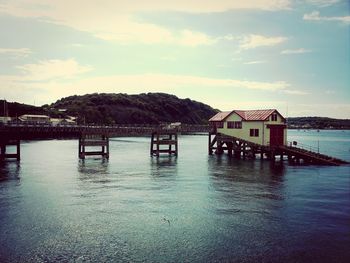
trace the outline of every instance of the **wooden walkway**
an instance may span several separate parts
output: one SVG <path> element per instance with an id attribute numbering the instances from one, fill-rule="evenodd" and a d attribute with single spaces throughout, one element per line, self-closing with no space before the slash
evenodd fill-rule
<path id="1" fill-rule="evenodd" d="M 209 154 L 213 154 L 214 151 L 217 154 L 221 154 L 227 151 L 228 155 L 233 155 L 238 158 L 250 158 L 255 159 L 256 155 L 260 155 L 260 159 L 268 159 L 275 162 L 277 156 L 279 156 L 280 161 L 284 161 L 284 156 L 286 156 L 290 164 L 300 164 L 302 163 L 328 165 L 337 165 L 348 164 L 349 162 L 333 157 L 293 146 L 280 146 L 272 147 L 256 144 L 239 138 L 218 133 L 213 133 L 209 132 L 208 149 Z"/>
<path id="2" fill-rule="evenodd" d="M 279 150 L 284 152 L 286 155 L 293 156 L 297 162 L 301 159 L 306 161 L 307 163 L 311 163 L 329 165 L 340 165 L 349 163 L 345 161 L 338 158 L 315 152 L 296 147 L 292 146 L 279 146 Z"/>
<path id="3" fill-rule="evenodd" d="M 158 130 L 153 132 L 151 136 L 151 140 L 150 155 L 152 156 L 154 155 L 159 157 L 160 153 L 165 153 L 170 155 L 174 154 L 176 157 L 178 154 L 178 136 L 176 131 L 172 130 L 165 131 L 163 130 Z"/>

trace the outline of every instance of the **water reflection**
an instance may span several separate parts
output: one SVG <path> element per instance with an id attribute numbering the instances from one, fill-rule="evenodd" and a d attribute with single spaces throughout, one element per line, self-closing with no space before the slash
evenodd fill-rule
<path id="1" fill-rule="evenodd" d="M 111 182 L 109 176 L 108 178 L 109 172 L 109 163 L 107 159 L 103 158 L 101 159 L 97 159 L 79 160 L 78 164 L 79 180 L 85 182 L 90 182 L 102 184 Z"/>
<path id="2" fill-rule="evenodd" d="M 215 213 L 228 215 L 238 213 L 258 214 L 265 217 L 272 216 L 275 212 L 274 210 L 279 208 L 285 197 L 283 188 L 284 186 L 284 175 L 286 171 L 285 166 L 281 163 L 272 164 L 269 162 L 257 160 L 238 160 L 233 157 L 223 156 L 211 156 L 208 158 L 209 174 L 209 180 L 211 191 L 210 197 L 214 205 L 213 209 Z"/>
<path id="3" fill-rule="evenodd" d="M 151 176 L 155 178 L 162 177 L 166 177 L 175 176 L 177 173 L 177 157 L 175 156 L 162 156 L 158 157 L 154 157 L 150 158 L 150 170 Z"/>
<path id="4" fill-rule="evenodd" d="M 21 170 L 20 162 L 16 161 L 9 161 L 1 162 L 0 160 L 0 181 L 15 180 L 20 180 L 20 168 Z"/>
<path id="5" fill-rule="evenodd" d="M 78 170 L 79 174 L 84 176 L 88 175 L 107 174 L 108 172 L 108 159 L 103 158 L 101 159 L 95 159 L 83 160 L 79 160 L 78 165 Z"/>

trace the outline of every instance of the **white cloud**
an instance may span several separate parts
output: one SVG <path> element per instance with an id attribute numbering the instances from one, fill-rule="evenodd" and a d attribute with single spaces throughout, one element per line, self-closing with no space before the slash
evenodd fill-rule
<path id="1" fill-rule="evenodd" d="M 290 90 L 286 89 L 286 90 L 281 91 L 286 94 L 293 95 L 308 95 L 309 93 L 304 91 L 296 90 Z"/>
<path id="2" fill-rule="evenodd" d="M 309 14 L 304 14 L 303 18 L 304 20 L 315 21 L 336 21 L 341 22 L 346 24 L 350 24 L 350 16 L 340 16 L 334 17 L 320 16 L 320 14 L 318 11 L 314 11 Z"/>
<path id="3" fill-rule="evenodd" d="M 261 61 L 257 60 L 259 61 L 251 61 L 243 63 L 246 65 L 250 65 L 259 64 L 267 63 L 267 61 Z"/>
<path id="4" fill-rule="evenodd" d="M 32 93 L 37 102 L 44 104 L 49 103 L 59 98 L 75 94 L 82 94 L 98 92 L 112 93 L 119 92 L 131 94 L 135 94 L 145 92 L 164 92 L 174 94 L 185 93 L 190 88 L 198 89 L 198 93 L 203 88 L 212 88 L 214 91 L 220 89 L 229 91 L 236 89 L 242 89 L 261 90 L 273 92 L 281 91 L 288 88 L 289 84 L 283 81 L 269 82 L 252 81 L 244 80 L 211 78 L 195 76 L 179 75 L 157 74 L 124 75 L 80 78 L 78 74 L 88 71 L 90 68 L 77 65 L 75 62 L 66 62 L 50 61 L 37 64 L 31 64 L 20 67 L 23 71 L 21 75 L 15 76 L 0 76 L 0 86 L 5 87 L 3 96 L 9 99 L 19 100 L 23 94 Z M 13 91 L 16 91 L 15 96 Z"/>
<path id="5" fill-rule="evenodd" d="M 199 32 L 195 32 L 188 30 L 183 30 L 179 39 L 178 42 L 180 45 L 189 46 L 207 45 L 215 44 L 216 40 L 211 38 L 205 34 Z"/>
<path id="6" fill-rule="evenodd" d="M 223 12 L 235 9 L 254 9 L 274 11 L 290 9 L 291 5 L 291 0 L 249 0 L 241 1 L 223 0 L 219 1 L 205 0 L 179 0 L 175 1 L 153 0 L 142 1 L 134 0 L 104 0 L 102 5 L 99 0 L 78 0 L 72 1 L 32 0 L 12 0 L 1 6 L 6 12 L 15 12 L 20 15 L 46 17 L 52 17 L 52 14 L 68 17 L 74 15 L 82 16 L 85 14 L 89 15 L 88 17 L 94 18 L 99 12 L 102 17 L 106 15 L 124 13 L 149 12 L 170 11 L 192 13 L 202 13 Z M 89 16 L 95 14 L 95 16 Z"/>
<path id="7" fill-rule="evenodd" d="M 336 4 L 337 3 L 341 1 L 339 0 L 307 0 L 307 2 L 313 5 L 315 5 L 321 7 L 325 7 Z"/>
<path id="8" fill-rule="evenodd" d="M 99 87 L 111 91 L 115 90 L 116 87 L 124 89 L 127 92 L 132 92 L 157 91 L 166 89 L 167 91 L 178 88 L 198 87 L 231 88 L 236 88 L 251 89 L 275 91 L 282 90 L 288 87 L 288 83 L 282 81 L 272 82 L 261 82 L 230 79 L 222 79 L 202 77 L 195 76 L 179 75 L 157 74 L 142 74 L 138 75 L 124 75 L 101 77 L 91 78 L 87 78 L 76 83 L 74 85 L 85 87 L 90 87 L 93 89 Z"/>
<path id="9" fill-rule="evenodd" d="M 138 13 L 143 12 L 176 11 L 190 13 L 222 12 L 234 9 L 243 9 L 278 10 L 290 8 L 290 0 L 259 0 L 239 1 L 223 0 L 219 1 L 205 0 L 200 1 L 194 0 L 179 0 L 175 1 L 153 0 L 144 1 L 128 0 L 106 0 L 102 2 L 95 0 L 54 1 L 48 0 L 13 0 L 4 4 L 0 4 L 0 12 L 22 17 L 34 17 L 51 23 L 62 24 L 78 30 L 90 32 L 95 36 L 103 39 L 126 43 L 134 42 L 147 44 L 164 43 L 189 46 L 206 45 L 215 43 L 216 40 L 200 32 L 195 32 L 187 29 L 177 32 L 172 31 L 164 27 L 150 23 L 137 21 L 136 17 Z"/>
<path id="10" fill-rule="evenodd" d="M 23 81 L 25 80 L 28 81 L 42 81 L 56 79 L 69 79 L 75 77 L 75 76 L 92 70 L 92 67 L 88 66 L 82 66 L 77 63 L 74 59 L 70 59 L 66 60 L 50 60 L 40 61 L 36 64 L 28 64 L 21 66 L 16 67 L 21 70 L 22 74 L 19 78 Z"/>
<path id="11" fill-rule="evenodd" d="M 281 114 L 285 116 L 285 110 L 287 107 L 287 102 L 285 101 L 268 101 L 258 100 L 260 101 L 251 100 L 241 101 L 243 100 L 237 101 L 231 101 L 233 100 L 222 103 L 222 101 L 220 101 L 218 105 L 214 105 L 221 110 L 226 111 L 227 111 L 235 109 L 250 110 L 265 109 L 278 109 L 278 110 Z"/>
<path id="12" fill-rule="evenodd" d="M 328 104 L 312 104 L 314 103 L 308 104 L 301 104 L 297 103 L 294 105 L 289 105 L 289 116 L 293 117 L 304 116 L 318 116 L 327 117 L 340 118 L 349 119 L 350 108 L 350 104 L 339 104 L 341 103 L 335 104 L 330 103 Z"/>
<path id="13" fill-rule="evenodd" d="M 243 50 L 252 49 L 260 47 L 274 46 L 282 43 L 286 41 L 288 39 L 285 37 L 280 36 L 276 37 L 267 37 L 267 36 L 251 34 L 251 35 L 246 36 L 242 37 L 241 41 L 240 42 L 240 49 Z"/>
<path id="14" fill-rule="evenodd" d="M 281 54 L 289 55 L 290 54 L 298 54 L 309 53 L 313 51 L 307 49 L 301 48 L 298 49 L 293 49 L 285 50 L 281 51 Z"/>
<path id="15" fill-rule="evenodd" d="M 15 58 L 26 57 L 32 53 L 32 51 L 28 48 L 0 48 L 0 55 L 2 54 L 6 54 L 15 57 Z"/>

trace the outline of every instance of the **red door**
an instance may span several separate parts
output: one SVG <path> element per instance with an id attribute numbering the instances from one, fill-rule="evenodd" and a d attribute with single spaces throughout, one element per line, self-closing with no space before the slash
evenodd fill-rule
<path id="1" fill-rule="evenodd" d="M 271 125 L 270 128 L 270 146 L 279 146 L 284 144 L 284 127 L 278 126 L 275 127 Z"/>

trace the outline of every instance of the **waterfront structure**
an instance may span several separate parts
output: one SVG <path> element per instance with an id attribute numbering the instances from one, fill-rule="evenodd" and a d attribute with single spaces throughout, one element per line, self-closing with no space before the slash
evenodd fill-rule
<path id="1" fill-rule="evenodd" d="M 17 139 L 9 139 L 8 137 L 2 136 L 1 135 L 0 142 L 0 161 L 7 159 L 16 159 L 18 162 L 20 159 L 20 139 L 16 138 Z M 10 146 L 15 146 L 16 151 L 12 153 L 10 153 L 7 151 L 7 147 Z"/>
<path id="2" fill-rule="evenodd" d="M 174 154 L 176 157 L 178 154 L 178 139 L 177 132 L 173 129 L 169 129 L 171 130 L 157 130 L 153 132 L 152 133 L 151 138 L 150 155 L 153 156 L 153 155 L 158 156 L 162 153 L 166 153 L 170 155 Z"/>
<path id="3" fill-rule="evenodd" d="M 0 116 L 0 124 L 5 124 L 11 121 L 13 119 L 10 117 L 4 116 Z"/>
<path id="4" fill-rule="evenodd" d="M 243 140 L 257 144 L 267 146 L 279 146 L 287 144 L 287 130 L 286 119 L 275 109 L 269 109 L 267 110 L 249 110 L 245 111 L 241 110 L 236 110 L 223 112 L 219 112 L 209 120 L 212 126 L 218 133 L 243 139 Z"/>
<path id="5" fill-rule="evenodd" d="M 255 159 L 257 154 L 262 161 L 265 157 L 274 162 L 277 156 L 282 162 L 286 155 L 290 164 L 308 163 L 331 165 L 340 165 L 348 162 L 333 157 L 322 154 L 317 151 L 308 150 L 301 147 L 297 147 L 297 143 L 293 142 L 288 145 L 287 138 L 287 130 L 286 119 L 275 109 L 267 110 L 251 110 L 249 111 L 235 110 L 227 112 L 219 112 L 209 120 L 212 129 L 209 131 L 208 146 L 208 153 L 223 154 L 225 150 L 229 155 L 233 155 L 237 158 L 250 159 Z"/>
<path id="6" fill-rule="evenodd" d="M 54 126 L 61 125 L 76 125 L 77 123 L 76 124 L 76 119 L 75 119 L 71 117 L 72 118 L 65 118 L 67 119 L 61 118 L 50 118 L 50 124 Z"/>
<path id="7" fill-rule="evenodd" d="M 102 133 L 92 133 L 88 134 L 86 133 L 82 133 L 79 138 L 78 153 L 79 158 L 84 160 L 86 156 L 98 155 L 104 158 L 109 158 L 109 139 L 107 135 Z M 93 150 L 87 151 L 86 147 L 92 148 L 101 147 L 101 151 L 95 150 Z"/>
<path id="8" fill-rule="evenodd" d="M 50 117 L 46 115 L 39 115 L 29 114 L 25 114 L 18 117 L 18 119 L 22 122 L 28 123 L 43 124 L 49 124 L 50 122 Z"/>
<path id="9" fill-rule="evenodd" d="M 20 140 L 64 138 L 80 138 L 79 149 L 79 157 L 83 158 L 88 155 L 95 155 L 95 153 L 104 157 L 108 158 L 109 154 L 108 143 L 108 138 L 123 136 L 151 136 L 151 155 L 158 155 L 161 153 L 178 154 L 177 133 L 181 133 L 208 132 L 208 126 L 194 125 L 183 125 L 178 129 L 167 129 L 149 125 L 139 126 L 132 125 L 128 126 L 123 125 L 117 126 L 87 126 L 83 125 L 65 126 L 55 126 L 43 124 L 26 124 L 9 123 L 0 125 L 0 144 L 1 152 L 0 161 L 10 158 L 20 159 Z M 303 149 L 298 143 L 298 147 L 294 144 L 290 145 L 270 146 L 266 146 L 248 141 L 240 138 L 219 133 L 217 129 L 209 130 L 209 154 L 213 153 L 222 154 L 225 150 L 229 154 L 233 154 L 238 157 L 249 158 L 254 158 L 260 154 L 262 159 L 266 157 L 273 160 L 279 155 L 282 161 L 284 156 L 288 156 L 288 160 L 293 164 L 304 163 L 309 163 L 331 165 L 338 165 L 347 163 L 347 162 L 333 157 L 320 154 L 317 150 L 312 151 L 309 147 Z M 84 137 L 85 135 L 106 136 L 98 142 L 91 142 L 96 140 Z M 102 147 L 102 151 L 93 151 L 87 154 L 86 149 L 82 147 Z M 7 151 L 6 147 L 14 148 L 13 145 L 17 145 L 17 153 L 11 153 Z"/>

